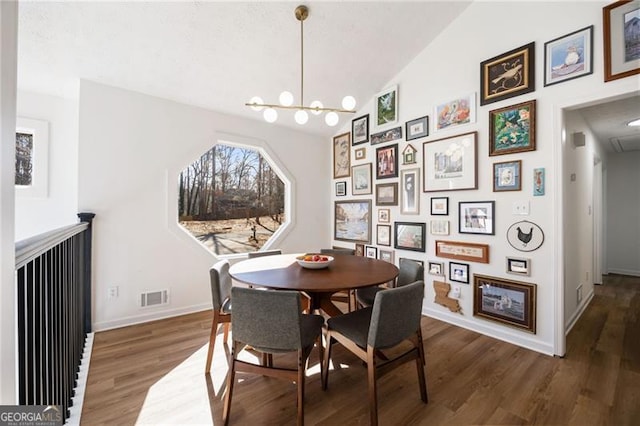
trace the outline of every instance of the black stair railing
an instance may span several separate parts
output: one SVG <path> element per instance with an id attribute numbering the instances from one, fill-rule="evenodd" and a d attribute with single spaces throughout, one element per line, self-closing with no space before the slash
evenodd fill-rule
<path id="1" fill-rule="evenodd" d="M 18 404 L 23 405 L 58 405 L 61 409 L 63 422 L 68 418 L 87 333 L 91 333 L 91 250 L 93 213 L 79 213 L 80 223 L 55 230 L 16 243 L 16 271 L 18 327 Z"/>

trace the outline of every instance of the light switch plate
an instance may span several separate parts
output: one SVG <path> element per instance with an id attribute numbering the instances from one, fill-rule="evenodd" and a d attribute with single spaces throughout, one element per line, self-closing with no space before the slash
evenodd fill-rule
<path id="1" fill-rule="evenodd" d="M 517 201 L 513 202 L 513 214 L 516 215 L 529 215 L 529 201 Z"/>

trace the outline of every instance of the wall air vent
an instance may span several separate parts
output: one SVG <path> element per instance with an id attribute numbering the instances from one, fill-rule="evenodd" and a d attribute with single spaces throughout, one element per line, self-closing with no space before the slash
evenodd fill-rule
<path id="1" fill-rule="evenodd" d="M 139 298 L 140 306 L 141 308 L 157 306 L 161 305 L 165 305 L 169 303 L 169 291 L 167 288 L 162 290 L 150 291 L 141 293 Z"/>

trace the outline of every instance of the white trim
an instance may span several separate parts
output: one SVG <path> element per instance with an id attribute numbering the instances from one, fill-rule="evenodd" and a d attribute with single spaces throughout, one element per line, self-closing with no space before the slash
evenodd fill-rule
<path id="1" fill-rule="evenodd" d="M 73 402 L 69 410 L 71 414 L 64 424 L 75 425 L 80 425 L 81 416 L 82 412 L 91 358 L 94 339 L 94 333 L 87 333 L 81 364 L 79 367 L 77 384 L 74 390 Z"/>
<path id="2" fill-rule="evenodd" d="M 610 274 L 615 274 L 631 276 L 640 276 L 640 270 L 633 270 L 614 268 L 608 268 L 607 273 Z"/>
<path id="3" fill-rule="evenodd" d="M 158 310 L 154 312 L 121 318 L 116 320 L 101 322 L 93 324 L 93 328 L 95 332 L 113 329 L 164 319 L 182 315 L 194 313 L 212 309 L 211 303 L 203 303 L 182 308 L 166 310 Z"/>
<path id="4" fill-rule="evenodd" d="M 569 320 L 567 326 L 565 330 L 565 336 L 569 334 L 569 333 L 588 306 L 594 297 L 595 294 L 593 290 L 587 295 L 587 297 L 583 299 L 583 302 L 579 308 Z"/>

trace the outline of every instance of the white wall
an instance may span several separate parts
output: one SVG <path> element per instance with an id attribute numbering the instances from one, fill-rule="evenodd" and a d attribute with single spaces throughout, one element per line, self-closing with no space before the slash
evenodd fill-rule
<path id="1" fill-rule="evenodd" d="M 48 185 L 46 197 L 34 198 L 16 189 L 15 220 L 15 239 L 18 241 L 47 231 L 78 222 L 77 213 L 77 197 L 78 105 L 77 100 L 64 99 L 57 97 L 20 91 L 17 100 L 17 117 L 47 121 L 49 131 Z"/>
<path id="2" fill-rule="evenodd" d="M 451 235 L 443 238 L 427 235 L 427 253 L 395 250 L 395 258 L 404 257 L 428 261 L 445 262 L 448 271 L 448 259 L 436 257 L 434 240 L 438 239 L 484 243 L 490 245 L 490 264 L 470 262 L 470 272 L 537 284 L 537 332 L 532 334 L 473 316 L 473 285 L 460 284 L 462 314 L 451 313 L 446 308 L 434 303 L 433 276 L 426 275 L 424 314 L 551 355 L 557 347 L 559 328 L 555 314 L 563 310 L 562 300 L 563 284 L 555 272 L 565 264 L 558 254 L 562 243 L 562 188 L 557 185 L 561 182 L 562 161 L 558 161 L 562 151 L 557 146 L 566 144 L 562 134 L 562 107 L 613 89 L 623 92 L 637 90 L 638 78 L 604 84 L 601 34 L 602 2 L 475 2 L 401 72 L 386 85 L 398 84 L 399 90 L 399 125 L 403 126 L 406 121 L 426 115 L 430 116 L 430 135 L 424 139 L 411 141 L 421 160 L 423 142 L 472 131 L 478 131 L 478 190 L 422 193 L 420 216 L 402 216 L 397 206 L 391 209 L 392 221 L 412 221 L 430 223 L 429 201 L 432 196 L 449 196 Z M 480 107 L 478 100 L 477 122 L 448 131 L 433 132 L 433 107 L 439 103 L 472 92 L 480 94 L 480 62 L 535 40 L 535 70 L 536 88 L 534 92 Z M 594 24 L 594 74 L 544 88 L 544 42 Z M 537 100 L 536 151 L 489 157 L 489 111 L 533 99 Z M 459 201 L 485 201 L 496 200 L 495 236 L 459 234 L 457 212 Z M 524 253 L 515 250 L 507 243 L 505 235 L 509 225 L 520 220 L 529 220 L 539 225 L 545 233 L 544 244 L 536 251 Z M 522 191 L 495 194 L 492 189 L 492 169 L 495 162 L 522 160 Z M 522 278 L 505 273 L 505 256 L 527 257 L 531 259 L 531 276 Z M 533 197 L 533 168 L 546 168 L 546 196 Z M 513 215 L 512 208 L 515 201 L 529 202 L 531 213 L 527 216 Z M 374 162 L 376 146 L 367 145 L 367 159 L 356 164 Z M 361 109 L 356 116 L 367 113 L 373 118 L 373 105 L 371 101 Z M 407 141 L 399 140 L 399 153 L 406 147 Z M 374 196 L 369 196 L 374 202 L 374 219 L 377 212 Z M 385 178 L 384 183 L 400 180 Z M 375 245 L 375 221 L 372 241 Z M 541 22 L 545 25 L 531 25 Z"/>
<path id="3" fill-rule="evenodd" d="M 98 330 L 207 308 L 211 305 L 208 270 L 216 258 L 177 226 L 177 180 L 179 172 L 213 145 L 219 139 L 251 144 L 266 149 L 294 182 L 292 230 L 273 245 L 289 252 L 315 250 L 330 244 L 330 217 L 316 207 L 330 202 L 325 183 L 329 180 L 330 142 L 259 121 L 243 119 L 83 80 L 80 87 L 79 176 L 79 209 L 96 213 L 94 224 L 94 326 Z M 143 309 L 136 307 L 140 291 L 170 289 L 170 302 L 169 306 Z M 119 298 L 107 299 L 107 289 L 112 286 L 119 286 Z"/>
<path id="4" fill-rule="evenodd" d="M 640 276 L 640 184 L 640 150 L 635 152 L 610 154 L 608 158 L 607 177 L 607 242 L 607 273 L 613 273 Z"/>

